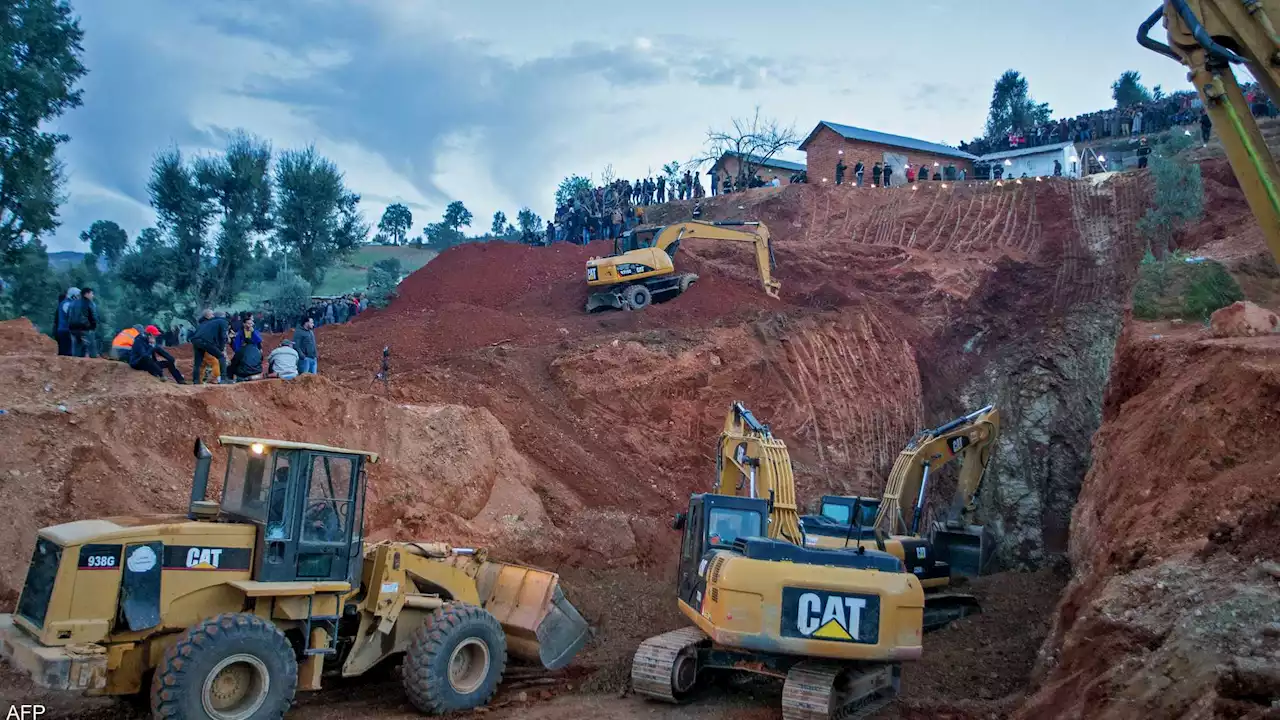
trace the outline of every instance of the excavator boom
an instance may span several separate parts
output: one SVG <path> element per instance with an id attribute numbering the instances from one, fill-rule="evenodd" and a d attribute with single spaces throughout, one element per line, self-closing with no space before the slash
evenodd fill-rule
<path id="1" fill-rule="evenodd" d="M 1280 33 L 1276 33 L 1280 17 L 1280 0 L 1167 0 L 1140 26 L 1138 40 L 1141 45 L 1188 66 L 1189 77 L 1201 97 L 1251 209 L 1262 228 L 1274 258 L 1280 263 L 1280 169 L 1266 144 L 1230 66 L 1244 65 L 1272 99 L 1280 105 Z M 1150 38 L 1150 32 L 1162 19 L 1167 30 L 1168 44 Z"/>
<path id="2" fill-rule="evenodd" d="M 763 499 L 769 502 L 770 514 L 768 537 L 782 539 L 803 547 L 803 538 L 800 527 L 795 484 L 788 452 L 784 443 L 773 436 L 769 427 L 759 422 L 741 402 L 735 402 L 726 417 L 724 429 L 718 441 L 717 478 L 713 492 L 718 495 Z"/>

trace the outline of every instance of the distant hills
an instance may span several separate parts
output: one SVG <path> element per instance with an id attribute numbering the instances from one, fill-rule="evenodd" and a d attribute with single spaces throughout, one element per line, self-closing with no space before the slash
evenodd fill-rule
<path id="1" fill-rule="evenodd" d="M 82 263 L 85 253 L 70 251 L 62 251 L 48 254 L 49 262 L 50 266 L 57 270 L 62 270 Z"/>

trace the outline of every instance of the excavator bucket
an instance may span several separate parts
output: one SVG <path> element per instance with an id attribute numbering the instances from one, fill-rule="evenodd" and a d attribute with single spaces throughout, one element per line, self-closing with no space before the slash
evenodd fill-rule
<path id="1" fill-rule="evenodd" d="M 937 559 L 948 563 L 953 574 L 972 576 L 983 575 L 989 573 L 995 549 L 994 535 L 982 525 L 953 526 L 937 523 L 933 529 L 931 542 Z"/>
<path id="2" fill-rule="evenodd" d="M 591 313 L 604 308 L 609 308 L 621 310 L 624 306 L 621 297 L 617 292 L 608 291 L 589 294 L 585 312 Z"/>
<path id="3" fill-rule="evenodd" d="M 589 628 L 585 619 L 565 597 L 559 585 L 558 575 L 528 567 L 487 561 L 481 568 L 476 578 L 482 606 L 500 622 L 506 634 L 509 654 L 527 662 L 535 662 L 550 670 L 557 670 L 568 665 L 589 639 Z"/>

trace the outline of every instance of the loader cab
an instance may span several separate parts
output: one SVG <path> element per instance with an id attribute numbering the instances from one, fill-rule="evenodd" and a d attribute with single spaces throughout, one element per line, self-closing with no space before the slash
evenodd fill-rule
<path id="1" fill-rule="evenodd" d="M 856 507 L 858 525 L 865 528 L 873 527 L 881 502 L 879 498 L 838 496 L 828 495 L 822 498 L 820 506 L 820 515 L 831 520 L 840 526 L 849 526 L 853 521 L 853 515 Z"/>
<path id="2" fill-rule="evenodd" d="M 696 494 L 691 497 L 688 512 L 677 519 L 676 528 L 684 531 L 679 566 L 679 596 L 696 608 L 703 583 L 700 568 L 704 554 L 717 549 L 731 549 L 737 540 L 749 537 L 765 537 L 768 533 L 767 527 L 769 511 L 767 501 L 759 499 L 709 494 Z"/>
<path id="3" fill-rule="evenodd" d="M 253 579 L 264 582 L 331 581 L 359 582 L 362 555 L 365 484 L 364 462 L 377 457 L 358 451 L 304 444 L 233 438 L 220 439 L 229 450 L 220 514 L 222 520 L 251 524 L 257 527 L 253 569 Z"/>

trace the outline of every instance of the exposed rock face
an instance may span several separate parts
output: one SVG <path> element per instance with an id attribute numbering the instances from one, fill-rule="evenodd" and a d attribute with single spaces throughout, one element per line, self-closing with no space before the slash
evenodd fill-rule
<path id="1" fill-rule="evenodd" d="M 1280 330 L 1280 316 L 1251 302 L 1241 301 L 1212 313 L 1210 324 L 1211 333 L 1215 338 L 1238 337 L 1252 337 L 1274 333 Z"/>

